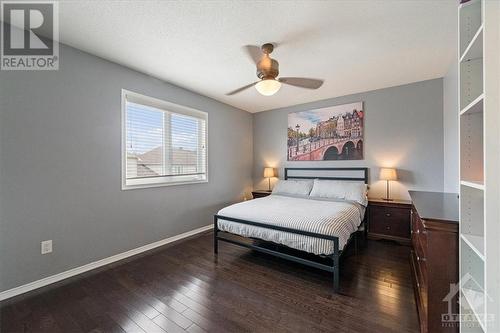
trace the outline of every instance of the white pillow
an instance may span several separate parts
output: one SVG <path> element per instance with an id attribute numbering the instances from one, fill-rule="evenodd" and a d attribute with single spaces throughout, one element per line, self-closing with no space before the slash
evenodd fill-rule
<path id="1" fill-rule="evenodd" d="M 326 180 L 315 179 L 314 184 L 309 196 L 313 197 L 335 199 L 347 200 L 354 201 L 366 207 L 368 202 L 367 195 L 367 185 L 361 182 L 349 181 Z"/>
<path id="2" fill-rule="evenodd" d="M 272 192 L 274 194 L 288 195 L 303 196 L 308 196 L 313 186 L 313 180 L 279 180 L 275 186 Z"/>

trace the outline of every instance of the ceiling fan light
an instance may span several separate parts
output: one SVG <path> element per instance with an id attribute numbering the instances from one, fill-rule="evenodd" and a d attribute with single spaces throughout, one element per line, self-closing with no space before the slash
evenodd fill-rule
<path id="1" fill-rule="evenodd" d="M 258 82 L 255 86 L 256 90 L 261 94 L 265 96 L 269 96 L 273 95 L 279 91 L 281 87 L 281 83 L 279 81 L 272 79 L 266 79 Z"/>

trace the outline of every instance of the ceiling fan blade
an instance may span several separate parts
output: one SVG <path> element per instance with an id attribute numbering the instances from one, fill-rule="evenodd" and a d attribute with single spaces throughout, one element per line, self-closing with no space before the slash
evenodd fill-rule
<path id="1" fill-rule="evenodd" d="M 304 78 L 296 77 L 282 77 L 277 80 L 282 83 L 298 87 L 309 89 L 317 89 L 321 87 L 324 81 L 319 79 Z"/>
<path id="2" fill-rule="evenodd" d="M 226 94 L 228 96 L 236 94 L 245 90 L 255 85 L 255 84 L 259 82 L 260 81 L 255 81 L 257 82 L 254 82 L 245 86 L 241 87 Z"/>
<path id="3" fill-rule="evenodd" d="M 243 48 L 248 55 L 251 59 L 256 65 L 259 63 L 262 58 L 263 54 L 260 47 L 259 46 L 251 45 L 247 45 L 243 47 Z"/>

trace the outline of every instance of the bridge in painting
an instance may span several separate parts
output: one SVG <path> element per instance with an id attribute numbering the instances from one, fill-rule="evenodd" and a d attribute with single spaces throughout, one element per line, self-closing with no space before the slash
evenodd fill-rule
<path id="1" fill-rule="evenodd" d="M 310 142 L 311 141 L 303 140 L 297 145 L 288 147 L 288 160 L 293 161 L 325 160 L 333 160 L 346 159 L 346 157 L 352 157 L 354 153 L 359 152 L 361 154 L 363 147 L 363 141 L 362 136 L 358 138 L 328 138 Z M 348 158 L 351 159 L 359 159 L 357 158 Z"/>

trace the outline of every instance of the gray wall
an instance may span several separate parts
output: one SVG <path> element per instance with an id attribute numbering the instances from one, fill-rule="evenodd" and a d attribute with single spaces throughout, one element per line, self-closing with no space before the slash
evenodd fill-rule
<path id="1" fill-rule="evenodd" d="M 408 198 L 407 189 L 415 189 L 435 191 L 443 191 L 443 79 L 436 79 L 416 83 L 325 100 L 254 114 L 254 183 L 256 188 L 266 188 L 268 183 L 262 178 L 263 166 L 277 166 L 281 176 L 283 166 L 302 166 L 306 167 L 331 166 L 370 166 L 370 178 L 371 182 L 370 197 L 384 196 L 385 182 L 378 181 L 378 172 L 380 166 L 396 167 L 399 173 L 400 181 L 391 185 L 395 197 Z M 365 112 L 365 138 L 364 143 L 365 159 L 358 161 L 295 162 L 286 162 L 287 113 L 308 110 L 358 101 L 363 101 Z"/>
<path id="2" fill-rule="evenodd" d="M 444 126 L 443 130 L 444 158 L 444 191 L 458 193 L 459 189 L 459 150 L 458 119 L 459 115 L 458 106 L 458 69 L 456 61 L 450 68 L 447 74 L 443 79 L 443 112 Z"/>
<path id="3" fill-rule="evenodd" d="M 60 70 L 52 72 L 0 72 L 0 231 L 0 290 L 8 289 L 140 246 L 210 224 L 214 213 L 222 206 L 241 199 L 252 186 L 252 118 L 250 114 L 69 47 L 62 46 Z M 209 112 L 209 183 L 121 191 L 121 137 L 120 100 L 122 88 Z M 40 256 L 40 240 L 54 240 L 54 253 Z"/>

